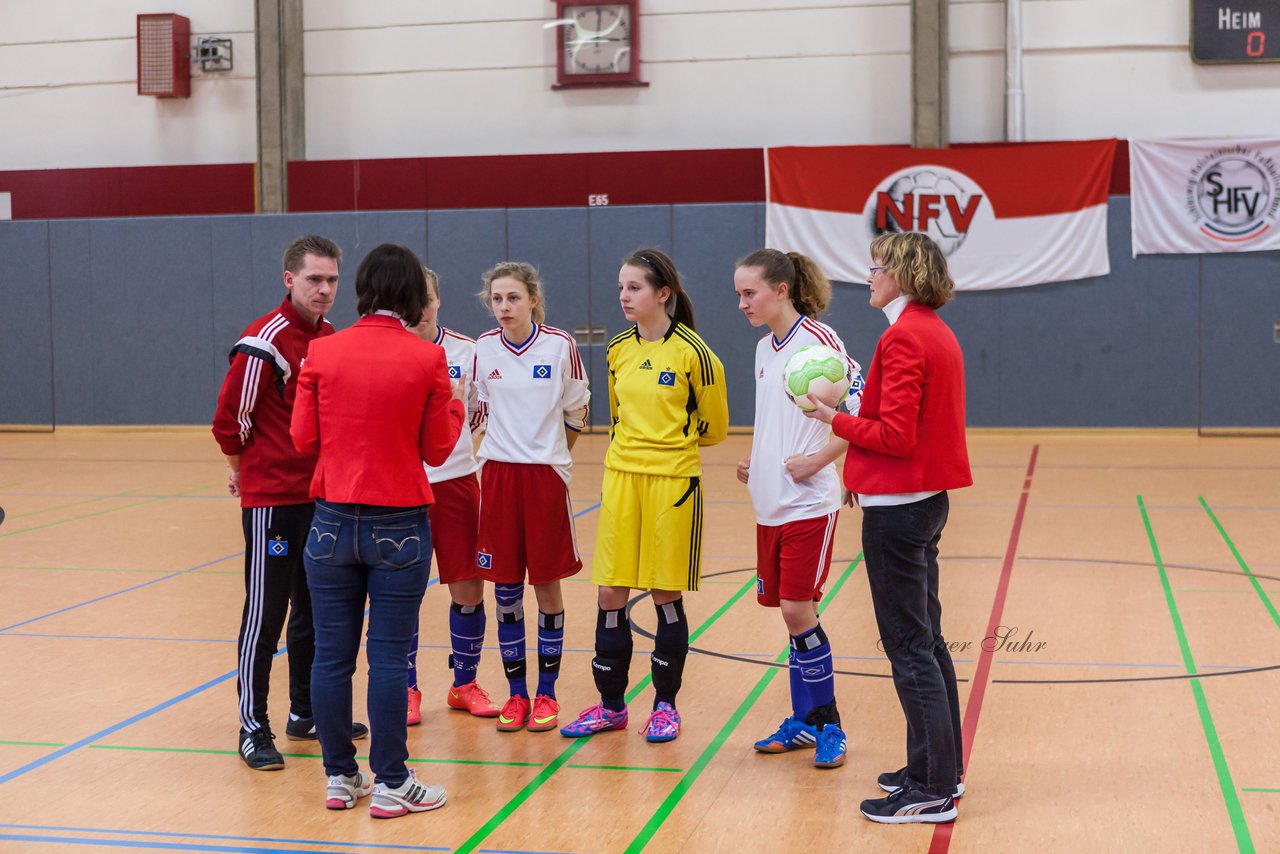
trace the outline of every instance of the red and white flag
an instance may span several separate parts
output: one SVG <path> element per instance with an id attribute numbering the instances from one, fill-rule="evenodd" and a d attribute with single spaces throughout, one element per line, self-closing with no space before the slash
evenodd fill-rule
<path id="1" fill-rule="evenodd" d="M 1157 253 L 1207 253 L 1253 251 L 1280 249 L 1280 139 L 1132 140 L 1130 144 L 1133 255 Z"/>
<path id="2" fill-rule="evenodd" d="M 808 255 L 834 280 L 864 282 L 871 266 L 869 244 L 879 233 L 918 230 L 935 239 L 947 255 L 950 272 L 960 290 L 996 289 L 1106 275 L 1110 270 L 1107 248 L 1107 200 L 1116 140 L 973 146 L 949 149 L 917 149 L 901 146 L 788 147 L 767 149 L 767 245 Z"/>

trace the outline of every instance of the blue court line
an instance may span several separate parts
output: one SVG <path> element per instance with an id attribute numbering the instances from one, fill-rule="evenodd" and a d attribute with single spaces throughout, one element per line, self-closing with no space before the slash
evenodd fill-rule
<path id="1" fill-rule="evenodd" d="M 76 742 L 69 744 L 12 771 L 0 776 L 1 785 L 66 755 L 96 742 L 116 732 L 205 691 L 237 675 L 238 669 L 230 671 L 188 691 Z M 285 653 L 288 649 L 286 644 L 274 654 L 273 658 Z M 439 581 L 438 576 L 427 583 L 428 589 Z"/>
<path id="2" fill-rule="evenodd" d="M 160 637 L 86 635 L 71 634 L 30 633 L 9 632 L 3 637 L 34 638 L 59 639 L 82 639 L 105 640 L 134 641 L 149 641 L 197 643 L 235 644 L 238 639 L 204 639 Z"/>
<path id="3" fill-rule="evenodd" d="M 1 785 L 66 755 L 96 742 L 112 734 L 236 676 L 238 671 L 234 669 L 188 691 L 98 732 L 63 747 L 1 776 L 0 781 Z M 276 655 L 284 651 L 283 647 Z"/>
<path id="4" fill-rule="evenodd" d="M 54 616 L 111 598 L 205 568 L 241 555 L 243 551 L 238 552 L 210 561 L 188 569 L 179 571 L 130 587 L 83 602 L 56 610 L 49 613 L 0 628 L 0 633 Z"/>
<path id="5" fill-rule="evenodd" d="M 601 506 L 601 502 L 597 502 L 587 508 L 572 515 L 572 519 L 576 519 L 589 513 L 597 509 Z"/>
<path id="6" fill-rule="evenodd" d="M 448 851 L 448 847 L 434 846 L 421 846 L 281 838 L 257 837 L 177 832 L 168 832 L 34 825 L 0 824 L 0 829 L 112 834 L 118 835 L 217 840 L 232 842 L 237 841 L 307 845 L 344 846 L 350 848 L 360 848 L 429 851 Z M 301 850 L 297 849 L 263 848 L 201 848 L 193 850 L 276 851 Z M 131 844 L 125 841 L 81 839 L 77 837 L 74 841 L 91 843 L 100 842 L 113 845 Z M 44 841 L 50 837 L 32 837 Z"/>

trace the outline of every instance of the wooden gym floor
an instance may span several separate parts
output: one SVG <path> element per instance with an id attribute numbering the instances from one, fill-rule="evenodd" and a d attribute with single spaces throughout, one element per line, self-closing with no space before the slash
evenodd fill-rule
<path id="1" fill-rule="evenodd" d="M 858 800 L 877 795 L 875 775 L 903 764 L 904 721 L 879 653 L 859 549 L 859 511 L 843 512 L 823 619 L 837 656 L 837 694 L 849 739 L 849 760 L 841 770 L 816 771 L 809 752 L 764 757 L 750 747 L 788 713 L 782 619 L 753 602 L 753 524 L 747 495 L 732 474 L 750 439 L 740 435 L 707 452 L 704 588 L 687 599 L 694 640 L 680 700 L 685 730 L 674 744 L 649 745 L 632 729 L 575 742 L 551 733 L 498 734 L 490 722 L 444 710 L 447 593 L 433 585 L 423 605 L 424 724 L 409 733 L 418 775 L 450 790 L 444 810 L 377 822 L 365 810 L 326 812 L 317 745 L 279 740 L 288 767 L 272 774 L 247 770 L 236 754 L 234 647 L 242 596 L 240 513 L 224 490 L 223 467 L 207 431 L 135 433 L 82 430 L 0 436 L 0 641 L 0 852 L 131 850 L 241 852 L 523 851 L 528 852 L 828 851 L 907 852 L 1253 851 L 1280 848 L 1280 671 L 1280 438 L 1208 439 L 1182 433 L 972 433 L 975 487 L 955 493 L 942 545 L 944 624 L 956 649 L 968 755 L 967 793 L 954 826 L 879 827 L 857 815 Z M 568 582 L 566 654 L 559 689 L 565 719 L 594 700 L 588 662 L 594 627 L 594 590 L 586 579 Z M 589 435 L 578 446 L 573 492 L 582 551 L 592 550 L 604 441 Z M 649 708 L 647 641 L 639 639 L 632 669 L 633 721 Z M 498 698 L 505 697 L 490 610 L 490 636 L 480 680 Z M 271 707 L 277 723 L 287 716 L 286 670 L 278 665 Z M 653 608 L 641 599 L 633 612 L 637 627 L 652 630 Z"/>

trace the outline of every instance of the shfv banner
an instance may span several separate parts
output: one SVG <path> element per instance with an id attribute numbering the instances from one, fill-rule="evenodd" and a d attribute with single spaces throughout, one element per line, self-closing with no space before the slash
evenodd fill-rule
<path id="1" fill-rule="evenodd" d="M 1133 254 L 1238 252 L 1280 249 L 1280 139 L 1202 140 L 1136 140 L 1130 142 Z"/>
<path id="2" fill-rule="evenodd" d="M 917 231 L 929 234 L 943 249 L 958 290 L 1005 288 L 1104 275 L 1110 271 L 1107 250 L 1107 198 L 1116 141 L 1095 141 L 979 146 L 945 149 L 916 149 L 900 146 L 789 147 L 768 149 L 767 243 L 771 247 L 810 255 L 833 280 L 864 281 L 871 265 L 869 245 L 874 237 L 885 232 Z"/>

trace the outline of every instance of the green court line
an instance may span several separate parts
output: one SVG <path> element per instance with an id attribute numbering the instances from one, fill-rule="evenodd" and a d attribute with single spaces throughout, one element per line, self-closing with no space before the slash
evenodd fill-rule
<path id="1" fill-rule="evenodd" d="M 1252 586 L 1276 626 L 1280 629 L 1280 615 L 1259 581 L 1243 558 L 1222 524 L 1202 496 L 1197 496 L 1199 502 L 1211 520 L 1242 570 L 1247 575 Z"/>
<path id="2" fill-rule="evenodd" d="M 96 502 L 124 497 L 130 497 L 118 494 L 98 496 L 58 505 L 55 505 L 37 510 L 32 511 L 19 514 L 13 514 L 8 517 L 11 519 L 23 519 L 32 516 Z"/>
<path id="3" fill-rule="evenodd" d="M 171 573 L 172 569 L 111 568 L 93 567 L 40 566 L 0 565 L 0 570 L 13 571 L 21 570 L 42 571 L 66 571 L 89 572 L 123 572 L 160 574 Z"/>
<path id="4" fill-rule="evenodd" d="M 781 669 L 770 667 L 764 674 L 709 744 L 625 850 L 626 854 L 641 852 L 674 810 L 684 795 L 692 786 Z M 817 608 L 820 615 L 835 598 L 863 558 L 861 552 L 847 567 L 828 595 L 824 597 Z M 790 651 L 788 645 L 774 661 L 780 664 L 786 662 Z"/>
<path id="5" fill-rule="evenodd" d="M 19 571 L 23 570 L 38 571 L 106 572 L 119 572 L 153 574 L 162 574 L 173 573 L 172 569 L 115 568 L 93 567 L 35 566 L 0 565 L 0 571 Z M 193 571 L 189 574 L 225 574 L 242 575 L 244 570 L 224 570 L 203 569 Z"/>
<path id="6" fill-rule="evenodd" d="M 140 501 L 56 521 L 33 526 L 0 534 L 0 538 L 5 538 L 28 532 L 95 517 L 182 496 L 201 489 L 208 488 L 208 484 L 204 483 L 198 486 L 185 490 L 167 495 L 157 496 Z"/>
<path id="7" fill-rule="evenodd" d="M 565 767 L 578 769 L 599 770 L 642 771 L 669 773 L 681 773 L 684 769 L 677 768 L 633 766 L 607 765 L 574 764 L 569 764 Z"/>
<path id="8" fill-rule="evenodd" d="M 1247 788 L 1247 787 L 1240 790 L 1246 792 L 1265 793 L 1280 793 L 1280 788 Z"/>
<path id="9" fill-rule="evenodd" d="M 87 749 L 141 752 L 218 755 L 239 756 L 239 751 L 227 749 L 205 749 L 147 746 L 105 745 L 89 745 Z M 409 758 L 405 762 L 423 764 L 478 765 L 491 766 L 540 767 L 541 763 L 535 762 L 499 761 L 428 758 Z M 322 759 L 321 753 L 302 753 L 282 752 L 281 755 L 286 758 L 311 759 Z M 356 756 L 357 760 L 368 760 L 368 756 Z M 63 745 L 46 745 L 56 747 Z"/>
<path id="10" fill-rule="evenodd" d="M 32 746 L 60 748 L 65 746 L 65 744 L 59 743 L 54 743 L 31 741 L 0 740 L 0 746 Z"/>
<path id="11" fill-rule="evenodd" d="M 482 842 L 508 818 L 580 750 L 595 736 L 576 739 L 506 803 L 483 825 L 456 849 L 454 854 L 467 854 L 476 850 Z M 690 645 L 695 641 L 755 585 L 755 577 L 749 579 L 714 613 L 690 635 Z M 635 699 L 651 682 L 651 674 L 646 674 L 627 694 L 625 698 L 628 703 Z"/>
<path id="12" fill-rule="evenodd" d="M 1200 679 L 1190 679 L 1190 683 L 1197 709 L 1239 850 L 1243 854 L 1251 854 L 1256 851 L 1210 710 Z M 1142 496 L 1138 494 L 1137 502 L 1160 579 L 1165 598 L 1187 673 L 1194 674 L 1198 673 L 1185 630 Z"/>

